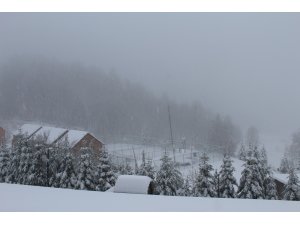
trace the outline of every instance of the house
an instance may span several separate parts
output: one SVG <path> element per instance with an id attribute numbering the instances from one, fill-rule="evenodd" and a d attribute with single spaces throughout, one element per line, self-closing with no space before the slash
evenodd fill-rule
<path id="1" fill-rule="evenodd" d="M 154 184 L 151 178 L 147 177 L 148 176 L 128 175 L 120 175 L 117 180 L 115 186 L 110 191 L 117 193 L 121 193 L 140 194 L 154 194 Z"/>
<path id="2" fill-rule="evenodd" d="M 274 172 L 272 176 L 274 179 L 276 186 L 277 191 L 277 195 L 279 199 L 283 199 L 283 195 L 284 187 L 287 183 L 288 181 L 289 174 L 283 174 L 275 172 Z M 298 178 L 300 175 L 300 174 L 297 174 Z M 300 196 L 300 193 L 298 193 L 299 194 Z"/>
<path id="3" fill-rule="evenodd" d="M 47 145 L 57 146 L 63 142 L 63 141 L 67 140 L 75 154 L 79 154 L 80 150 L 84 147 L 89 147 L 95 152 L 93 153 L 99 154 L 101 150 L 104 146 L 104 144 L 92 134 L 86 131 L 74 130 L 50 126 L 44 126 L 36 124 L 23 124 L 20 128 L 16 133 L 15 131 L 12 142 L 12 146 L 16 142 L 17 138 L 20 134 L 24 136 L 28 139 L 33 139 L 37 140 L 41 139 L 45 140 Z"/>
<path id="4" fill-rule="evenodd" d="M 5 139 L 5 128 L 4 130 L 1 126 L 0 128 L 0 147 L 3 143 L 4 145 Z"/>

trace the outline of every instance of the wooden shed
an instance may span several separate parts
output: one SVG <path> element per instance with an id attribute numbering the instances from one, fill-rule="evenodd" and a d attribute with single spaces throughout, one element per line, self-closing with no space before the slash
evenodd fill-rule
<path id="1" fill-rule="evenodd" d="M 140 194 L 154 194 L 154 184 L 151 178 L 147 177 L 148 176 L 128 175 L 120 175 L 117 180 L 115 185 L 113 188 L 113 192 L 117 193 L 121 193 Z"/>
<path id="2" fill-rule="evenodd" d="M 104 145 L 100 140 L 90 133 L 86 131 L 75 130 L 57 127 L 51 126 L 45 126 L 37 124 L 24 124 L 19 130 L 14 133 L 14 136 L 12 142 L 13 146 L 17 139 L 20 134 L 25 137 L 29 139 L 34 139 L 39 140 L 39 138 L 46 137 L 46 144 L 54 146 L 58 145 L 65 140 L 69 140 L 68 141 L 73 152 L 76 154 L 80 153 L 80 149 L 84 147 L 90 147 L 96 154 L 100 153 L 100 152 Z"/>

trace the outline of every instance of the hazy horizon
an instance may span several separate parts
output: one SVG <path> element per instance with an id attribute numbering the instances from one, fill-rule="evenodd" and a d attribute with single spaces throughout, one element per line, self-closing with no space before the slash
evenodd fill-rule
<path id="1" fill-rule="evenodd" d="M 49 13 L 45 14 L 37 13 L 0 13 L 1 38 L 0 47 L 0 62 L 5 62 L 12 57 L 43 57 L 64 62 L 78 62 L 88 66 L 97 67 L 108 73 L 115 73 L 119 76 L 143 85 L 147 89 L 159 96 L 164 95 L 179 102 L 190 103 L 198 101 L 210 110 L 230 116 L 234 122 L 244 130 L 253 125 L 266 135 L 287 138 L 300 127 L 299 121 L 300 109 L 298 103 L 300 76 L 300 44 L 300 31 L 298 27 L 300 20 L 300 15 L 291 13 L 131 13 Z"/>

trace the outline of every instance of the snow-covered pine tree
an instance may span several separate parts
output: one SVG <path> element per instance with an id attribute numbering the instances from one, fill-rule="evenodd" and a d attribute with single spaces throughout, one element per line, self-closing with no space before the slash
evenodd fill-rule
<path id="1" fill-rule="evenodd" d="M 264 188 L 265 192 L 264 195 L 265 199 L 272 200 L 276 200 L 278 199 L 276 185 L 274 179 L 273 180 L 271 169 L 269 168 L 268 176 L 266 178 L 264 182 Z"/>
<path id="2" fill-rule="evenodd" d="M 142 162 L 140 166 L 138 167 L 137 174 L 138 175 L 146 176 L 147 173 L 146 168 L 146 164 L 145 153 L 146 152 L 142 151 Z"/>
<path id="3" fill-rule="evenodd" d="M 175 168 L 175 165 L 171 158 L 170 158 L 166 152 L 165 152 L 162 158 L 161 159 L 161 165 L 159 170 L 157 173 L 156 181 L 157 183 L 158 192 L 162 195 L 170 195 L 174 196 L 178 194 L 179 189 L 182 188 L 184 182 L 181 174 L 180 171 Z"/>
<path id="4" fill-rule="evenodd" d="M 191 179 L 188 175 L 184 180 L 184 183 L 182 188 L 179 194 L 181 196 L 192 196 L 192 184 Z"/>
<path id="5" fill-rule="evenodd" d="M 133 171 L 132 167 L 130 166 L 128 162 L 125 162 L 125 163 L 119 166 L 118 169 L 117 173 L 119 173 L 121 175 L 132 175 L 134 174 Z"/>
<path id="6" fill-rule="evenodd" d="M 9 171 L 10 160 L 9 153 L 9 149 L 8 149 L 6 144 L 4 144 L 0 146 L 0 182 L 7 182 L 7 178 Z"/>
<path id="7" fill-rule="evenodd" d="M 31 165 L 33 157 L 33 149 L 34 147 L 32 141 L 26 140 L 23 143 L 23 144 L 20 149 L 20 160 L 18 170 L 18 175 L 16 178 L 17 183 L 20 184 L 28 184 L 28 178 L 29 172 Z"/>
<path id="8" fill-rule="evenodd" d="M 145 157 L 145 153 L 143 150 L 142 155 L 142 162 L 140 166 L 139 167 L 138 171 L 138 175 L 147 176 L 154 180 L 155 178 L 155 170 L 152 164 L 152 160 L 148 160 L 147 163 Z"/>
<path id="9" fill-rule="evenodd" d="M 7 182 L 10 183 L 16 183 L 18 182 L 19 174 L 19 167 L 21 158 L 21 154 L 23 146 L 25 146 L 26 140 L 22 134 L 21 135 L 21 131 L 19 131 L 19 134 L 15 137 L 15 141 L 12 147 L 10 155 L 10 162 L 8 170 L 9 170 L 7 178 Z"/>
<path id="10" fill-rule="evenodd" d="M 237 196 L 240 198 L 253 199 L 261 199 L 265 196 L 263 194 L 262 181 L 261 174 L 259 168 L 259 163 L 256 156 L 258 154 L 253 151 L 249 151 L 249 152 L 247 156 L 246 161 L 243 166 L 244 166 L 244 170 L 242 172 L 242 176 L 240 180 L 240 183 Z"/>
<path id="11" fill-rule="evenodd" d="M 75 167 L 74 162 L 75 160 L 73 154 L 69 151 L 65 151 L 65 154 L 61 157 L 63 157 L 60 164 L 55 178 L 56 178 L 53 184 L 54 187 L 63 188 L 75 189 L 76 183 L 77 183 L 77 179 Z"/>
<path id="12" fill-rule="evenodd" d="M 199 172 L 198 172 L 193 190 L 194 195 L 200 197 L 215 197 L 216 195 L 216 193 L 214 189 L 213 180 L 213 176 L 211 173 L 211 172 L 213 169 L 212 165 L 209 164 L 209 158 L 206 153 L 203 153 L 200 158 L 199 168 Z"/>
<path id="13" fill-rule="evenodd" d="M 47 145 L 44 143 L 36 143 L 32 146 L 34 146 L 33 152 L 33 156 L 30 167 L 28 171 L 26 184 L 32 185 L 43 186 L 48 186 L 49 181 L 49 177 L 47 175 L 47 159 Z"/>
<path id="14" fill-rule="evenodd" d="M 112 187 L 115 183 L 116 179 L 116 177 L 113 171 L 109 157 L 107 151 L 104 149 L 103 149 L 100 154 L 95 175 L 96 185 L 96 190 L 99 191 L 105 191 Z"/>
<path id="15" fill-rule="evenodd" d="M 232 160 L 229 155 L 225 155 L 223 160 L 223 164 L 221 165 L 220 176 L 220 197 L 225 198 L 236 198 L 236 192 L 234 186 L 238 187 L 237 186 L 237 182 L 236 179 L 233 174 L 234 170 L 235 170 L 232 164 L 233 161 Z"/>
<path id="16" fill-rule="evenodd" d="M 81 149 L 80 161 L 79 162 L 77 174 L 77 182 L 75 186 L 76 189 L 85 190 L 95 190 L 95 181 L 94 170 L 95 172 L 94 166 L 92 162 L 92 156 L 91 158 L 92 152 L 92 151 L 90 148 L 86 147 Z"/>
<path id="17" fill-rule="evenodd" d="M 280 167 L 278 169 L 279 172 L 285 174 L 286 174 L 290 171 L 291 167 L 289 162 L 286 156 L 284 156 L 281 160 Z"/>
<path id="18" fill-rule="evenodd" d="M 289 174 L 288 181 L 284 188 L 283 194 L 283 198 L 284 200 L 299 201 L 300 199 L 299 193 L 300 187 L 298 176 L 296 174 L 293 168 L 291 168 Z"/>
<path id="19" fill-rule="evenodd" d="M 240 147 L 240 149 L 238 153 L 238 158 L 243 161 L 247 160 L 246 159 L 247 153 L 247 151 L 244 144 L 242 143 Z"/>
<path id="20" fill-rule="evenodd" d="M 258 148 L 254 149 L 254 155 L 257 159 L 259 164 L 259 169 L 261 176 L 261 186 L 263 190 L 263 198 L 266 198 L 268 191 L 269 182 L 272 182 L 271 175 L 271 170 L 268 165 L 267 154 L 265 149 L 264 147 L 259 151 L 256 149 Z"/>
<path id="21" fill-rule="evenodd" d="M 216 169 L 215 172 L 213 176 L 213 184 L 216 195 L 214 196 L 219 198 L 221 196 L 220 193 L 220 174 Z"/>

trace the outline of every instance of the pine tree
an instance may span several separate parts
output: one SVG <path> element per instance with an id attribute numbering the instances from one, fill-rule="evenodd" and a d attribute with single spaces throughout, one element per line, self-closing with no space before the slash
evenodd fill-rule
<path id="1" fill-rule="evenodd" d="M 158 192 L 162 195 L 170 195 L 174 196 L 178 194 L 179 189 L 183 186 L 183 182 L 184 182 L 181 174 L 180 171 L 175 168 L 175 165 L 171 158 L 168 156 L 166 152 L 165 153 L 161 159 L 161 165 L 159 170 L 157 174 L 156 180 L 158 189 Z"/>
<path id="2" fill-rule="evenodd" d="M 223 163 L 221 167 L 220 176 L 220 197 L 225 198 L 236 198 L 236 193 L 234 187 L 235 186 L 237 186 L 237 182 L 233 174 L 234 170 L 235 170 L 232 164 L 233 161 L 232 160 L 229 155 L 225 155 L 223 161 Z"/>
<path id="3" fill-rule="evenodd" d="M 85 190 L 95 190 L 94 173 L 94 167 L 91 158 L 92 151 L 88 148 L 82 148 L 81 150 L 80 161 L 78 166 L 77 177 L 77 182 L 75 186 L 76 189 Z"/>
<path id="4" fill-rule="evenodd" d="M 261 175 L 259 167 L 259 163 L 257 159 L 257 152 L 253 151 L 249 152 L 245 163 L 244 164 L 244 169 L 242 172 L 242 176 L 240 180 L 240 184 L 238 190 L 238 197 L 240 198 L 253 199 L 261 199 L 265 196 L 263 195 L 262 180 Z"/>
<path id="5" fill-rule="evenodd" d="M 26 184 L 32 185 L 43 186 L 49 186 L 48 183 L 49 183 L 49 179 L 47 171 L 47 151 L 47 146 L 43 143 L 36 143 L 34 146 L 33 152 L 33 156 L 31 164 L 27 174 L 27 179 Z"/>
<path id="6" fill-rule="evenodd" d="M 134 174 L 133 171 L 132 167 L 129 165 L 130 164 L 126 162 L 126 163 L 119 166 L 118 169 L 117 173 L 119 173 L 121 175 L 132 175 Z"/>
<path id="7" fill-rule="evenodd" d="M 281 161 L 280 167 L 279 167 L 278 171 L 284 174 L 288 173 L 289 172 L 291 168 L 290 167 L 289 161 L 288 161 L 287 157 L 283 157 Z"/>
<path id="8" fill-rule="evenodd" d="M 288 180 L 288 181 L 284 188 L 283 195 L 283 199 L 285 200 L 298 201 L 300 200 L 299 191 L 300 187 L 299 185 L 299 181 L 298 177 L 295 172 L 294 169 L 290 169 Z"/>
<path id="9" fill-rule="evenodd" d="M 182 196 L 192 196 L 192 184 L 191 180 L 189 176 L 187 176 L 185 180 L 184 178 L 184 183 L 179 195 Z"/>
<path id="10" fill-rule="evenodd" d="M 143 150 L 142 155 L 142 162 L 140 166 L 138 167 L 137 174 L 138 175 L 146 176 L 147 173 L 146 168 L 146 164 L 145 153 Z"/>
<path id="11" fill-rule="evenodd" d="M 7 182 L 7 179 L 9 171 L 10 159 L 9 155 L 9 151 L 6 145 L 7 144 L 2 144 L 4 145 L 0 146 L 0 183 L 5 182 Z"/>
<path id="12" fill-rule="evenodd" d="M 219 174 L 217 170 L 215 170 L 215 172 L 213 176 L 213 184 L 215 192 L 217 194 L 214 196 L 219 198 L 221 196 L 220 193 L 220 172 Z"/>
<path id="13" fill-rule="evenodd" d="M 145 154 L 143 150 L 142 157 L 142 162 L 140 166 L 139 165 L 138 175 L 147 176 L 154 180 L 155 178 L 155 171 L 153 166 L 152 165 L 152 160 L 148 160 L 146 163 Z"/>
<path id="14" fill-rule="evenodd" d="M 271 170 L 270 170 L 264 184 L 265 188 L 265 194 L 264 192 L 265 199 L 272 200 L 277 200 L 278 198 L 277 194 L 277 190 L 275 182 L 272 176 L 272 174 Z"/>
<path id="15" fill-rule="evenodd" d="M 238 158 L 243 161 L 245 161 L 246 160 L 247 152 L 247 151 L 244 144 L 241 144 L 241 146 L 238 154 Z"/>
<path id="16" fill-rule="evenodd" d="M 97 166 L 96 175 L 95 173 L 96 183 L 96 190 L 99 191 L 105 191 L 112 187 L 115 183 L 116 178 L 112 168 L 111 164 L 109 160 L 108 154 L 104 148 L 100 154 L 99 161 L 99 162 Z"/>
<path id="17" fill-rule="evenodd" d="M 17 137 L 12 149 L 10 156 L 10 162 L 8 170 L 9 170 L 7 178 L 7 182 L 12 183 L 18 183 L 19 176 L 20 172 L 19 169 L 21 158 L 21 154 L 23 146 L 25 146 L 26 140 L 23 136 L 23 135 L 20 134 L 15 137 Z"/>
<path id="18" fill-rule="evenodd" d="M 204 197 L 215 197 L 216 195 L 216 193 L 214 189 L 213 180 L 213 176 L 211 173 L 211 172 L 213 169 L 212 165 L 208 164 L 209 158 L 206 153 L 203 153 L 201 157 L 200 158 L 199 168 L 199 172 L 196 179 L 194 189 L 193 187 L 193 192 L 195 196 Z"/>
<path id="19" fill-rule="evenodd" d="M 55 178 L 56 178 L 53 184 L 54 187 L 63 188 L 75 189 L 77 181 L 76 172 L 74 164 L 74 159 L 75 161 L 73 154 L 69 151 L 67 152 L 65 152 L 65 153 L 59 167 Z"/>

